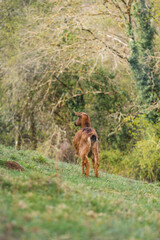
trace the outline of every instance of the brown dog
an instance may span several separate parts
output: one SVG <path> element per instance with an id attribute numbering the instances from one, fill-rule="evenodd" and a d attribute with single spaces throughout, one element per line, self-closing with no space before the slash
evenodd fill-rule
<path id="1" fill-rule="evenodd" d="M 73 140 L 73 144 L 76 151 L 76 155 L 77 155 L 81 157 L 82 165 L 82 174 L 84 174 L 85 173 L 85 176 L 87 177 L 89 176 L 90 164 L 88 158 L 89 156 L 92 160 L 92 164 L 94 169 L 95 175 L 95 177 L 99 177 L 98 169 L 99 163 L 99 153 L 98 136 L 95 130 L 96 129 L 91 128 L 91 125 L 89 116 L 85 113 L 80 113 L 74 112 L 75 115 L 79 117 L 78 118 L 75 122 L 76 127 L 77 126 L 80 126 L 81 128 L 76 134 Z M 86 174 L 85 172 L 85 171 L 84 167 L 86 167 Z"/>

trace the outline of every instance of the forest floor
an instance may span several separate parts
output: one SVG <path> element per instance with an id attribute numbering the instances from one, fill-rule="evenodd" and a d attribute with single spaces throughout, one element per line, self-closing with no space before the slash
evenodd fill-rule
<path id="1" fill-rule="evenodd" d="M 2 163 L 7 160 L 17 161 L 26 170 L 22 172 L 7 169 L 3 164 L 0 167 L 0 240 L 66 240 L 70 239 L 77 240 L 86 240 L 90 239 L 95 240 L 123 240 L 128 239 L 132 240 L 137 239 L 152 240 L 156 240 L 160 239 L 160 183 L 150 183 L 128 179 L 100 171 L 100 178 L 95 178 L 92 169 L 88 179 L 81 175 L 81 166 L 62 162 L 57 163 L 50 159 L 44 157 L 33 151 L 17 151 L 12 148 L 7 148 L 0 145 L 0 162 Z"/>

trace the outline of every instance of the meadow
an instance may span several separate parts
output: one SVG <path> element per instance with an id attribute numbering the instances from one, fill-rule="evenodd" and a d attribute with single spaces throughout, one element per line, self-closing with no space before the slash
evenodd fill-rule
<path id="1" fill-rule="evenodd" d="M 135 240 L 156 240 L 160 239 L 160 182 L 150 183 L 129 179 L 119 176 L 108 174 L 104 171 L 100 171 L 100 178 L 95 178 L 92 169 L 88 179 L 81 175 L 81 166 L 62 162 L 57 162 L 51 159 L 44 157 L 35 151 L 23 150 L 17 151 L 13 148 L 9 147 L 7 148 L 1 145 L 0 150 L 0 240 L 26 240 L 30 239 L 35 240 L 65 240 L 70 239 L 79 240 L 83 239 L 104 240 L 122 240 L 126 239 Z M 7 169 L 4 165 L 5 160 L 10 160 L 18 162 L 26 170 L 23 172 Z"/>

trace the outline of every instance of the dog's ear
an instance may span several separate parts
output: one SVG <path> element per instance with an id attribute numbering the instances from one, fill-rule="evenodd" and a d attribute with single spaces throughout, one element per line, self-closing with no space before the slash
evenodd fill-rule
<path id="1" fill-rule="evenodd" d="M 82 114 L 80 113 L 74 112 L 74 113 L 76 116 L 81 117 Z"/>

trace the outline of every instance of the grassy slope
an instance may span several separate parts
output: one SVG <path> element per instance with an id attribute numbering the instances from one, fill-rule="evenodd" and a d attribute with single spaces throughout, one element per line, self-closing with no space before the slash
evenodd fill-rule
<path id="1" fill-rule="evenodd" d="M 92 170 L 89 179 L 81 176 L 81 166 L 62 163 L 54 163 L 51 159 L 46 159 L 34 152 L 28 151 L 20 151 L 18 152 L 11 148 L 5 148 L 0 145 L 0 160 L 15 160 L 23 166 L 26 170 L 25 172 L 20 172 L 6 169 L 0 165 L 0 240 L 21 239 L 35 239 L 39 240 L 58 239 L 62 240 L 71 239 L 81 239 L 85 240 L 90 239 L 96 240 L 107 239 L 133 239 L 146 239 L 144 240 L 160 239 L 160 184 L 150 184 L 132 180 L 117 176 L 111 175 L 101 172 L 99 179 L 94 178 Z"/>

